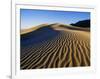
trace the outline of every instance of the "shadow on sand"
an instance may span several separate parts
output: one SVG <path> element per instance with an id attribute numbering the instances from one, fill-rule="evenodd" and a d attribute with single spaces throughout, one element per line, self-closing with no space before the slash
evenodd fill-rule
<path id="1" fill-rule="evenodd" d="M 50 26 L 52 25 L 47 25 L 49 26 L 41 27 L 38 29 L 29 33 L 21 35 L 21 47 L 30 46 L 41 42 L 45 40 L 49 40 L 53 38 L 59 34 L 59 31 L 55 30 L 51 27 Z"/>

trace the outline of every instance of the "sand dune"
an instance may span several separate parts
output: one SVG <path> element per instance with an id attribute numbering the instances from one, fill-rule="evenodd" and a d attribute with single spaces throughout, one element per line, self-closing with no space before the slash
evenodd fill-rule
<path id="1" fill-rule="evenodd" d="M 32 28 L 23 29 L 19 32 L 21 32 L 21 34 L 25 34 L 33 31 L 38 29 L 39 28 L 47 26 L 49 24 L 41 24 L 37 26 L 33 26 Z"/>
<path id="2" fill-rule="evenodd" d="M 28 32 L 24 34 L 21 34 L 21 61 L 20 59 L 21 65 L 21 69 L 30 69 L 47 68 L 55 68 L 72 67 L 79 67 L 79 66 L 83 67 L 90 66 L 90 33 L 89 29 L 80 28 L 69 26 L 71 25 L 55 24 L 50 24 L 45 27 L 41 27 L 33 31 Z"/>

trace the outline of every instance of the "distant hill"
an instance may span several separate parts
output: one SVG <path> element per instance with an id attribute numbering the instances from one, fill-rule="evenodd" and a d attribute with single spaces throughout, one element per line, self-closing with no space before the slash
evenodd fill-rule
<path id="1" fill-rule="evenodd" d="M 84 21 L 80 21 L 74 24 L 70 24 L 70 25 L 79 27 L 90 28 L 90 20 L 82 20 Z"/>

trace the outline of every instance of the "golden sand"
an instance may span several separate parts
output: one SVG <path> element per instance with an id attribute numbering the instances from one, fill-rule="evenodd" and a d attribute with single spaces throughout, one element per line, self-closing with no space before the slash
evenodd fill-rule
<path id="1" fill-rule="evenodd" d="M 56 37 L 49 40 L 46 40 L 41 43 L 38 44 L 34 46 L 28 47 L 21 50 L 24 52 L 26 52 L 25 55 L 21 56 L 21 69 L 29 69 L 46 68 L 53 68 L 70 67 L 79 67 L 90 66 L 90 34 L 89 30 L 79 29 L 81 28 L 77 29 L 74 28 L 74 27 L 69 28 L 68 29 L 66 25 L 66 27 L 62 27 L 58 24 L 55 25 L 58 26 L 59 27 L 55 27 L 52 26 L 53 29 L 59 31 L 60 33 L 56 36 L 54 36 Z"/>

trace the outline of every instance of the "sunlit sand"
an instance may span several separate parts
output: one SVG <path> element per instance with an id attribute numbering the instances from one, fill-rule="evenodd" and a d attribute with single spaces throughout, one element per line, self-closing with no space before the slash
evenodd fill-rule
<path id="1" fill-rule="evenodd" d="M 75 27 L 70 25 L 66 25 L 57 23 L 53 24 L 47 24 L 39 25 L 39 27 L 34 27 L 29 29 L 21 30 L 21 57 L 20 61 L 21 65 L 21 69 L 32 69 L 49 68 L 53 68 L 76 67 L 85 67 L 90 66 L 90 29 L 88 28 Z"/>

